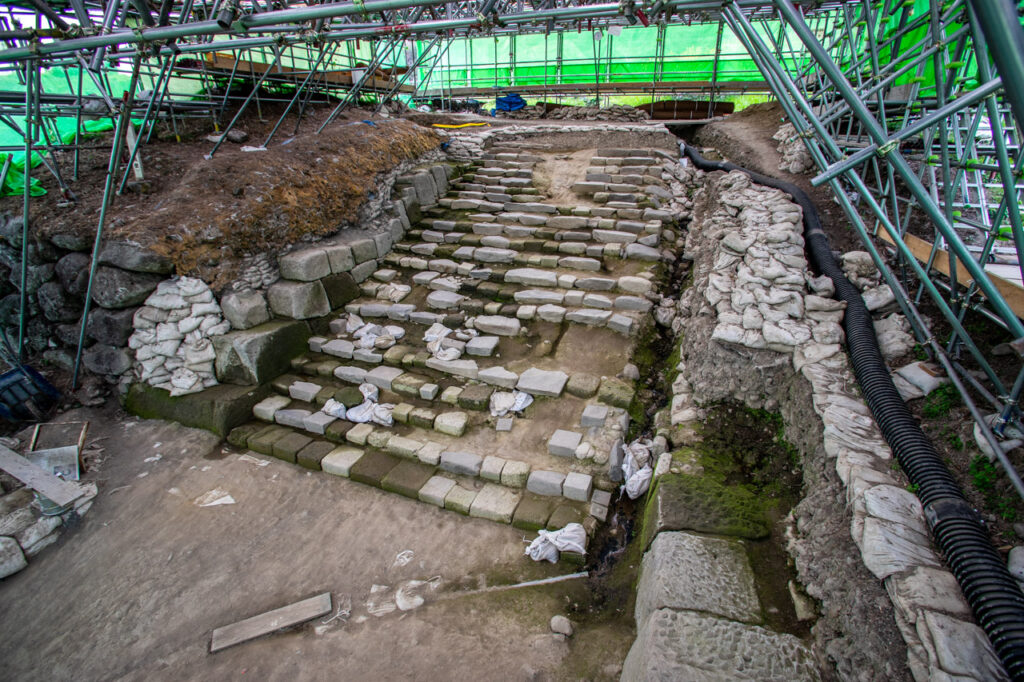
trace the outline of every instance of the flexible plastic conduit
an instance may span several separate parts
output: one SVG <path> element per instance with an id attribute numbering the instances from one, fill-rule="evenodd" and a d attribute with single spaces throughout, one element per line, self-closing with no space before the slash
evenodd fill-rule
<path id="1" fill-rule="evenodd" d="M 830 278 L 834 284 L 837 298 L 847 303 L 843 324 L 849 356 L 866 401 L 883 435 L 912 484 L 916 486 L 930 528 L 977 619 L 992 643 L 1008 674 L 1015 680 L 1024 679 L 1024 593 L 993 546 L 981 518 L 966 500 L 935 448 L 903 401 L 891 379 L 877 343 L 872 318 L 857 289 L 844 275 L 832 252 L 816 210 L 806 193 L 796 186 L 726 162 L 715 162 L 704 159 L 691 147 L 681 143 L 680 150 L 702 171 L 741 171 L 749 175 L 754 182 L 786 192 L 801 206 L 803 212 L 805 247 L 813 270 Z"/>

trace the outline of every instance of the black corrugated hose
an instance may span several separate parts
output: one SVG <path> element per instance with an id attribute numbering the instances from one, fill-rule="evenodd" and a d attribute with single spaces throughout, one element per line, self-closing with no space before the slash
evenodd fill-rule
<path id="1" fill-rule="evenodd" d="M 992 643 L 1008 674 L 1015 680 L 1024 680 L 1024 594 L 992 543 L 981 518 L 967 501 L 933 445 L 898 393 L 879 349 L 872 319 L 857 288 L 846 278 L 833 255 L 816 210 L 806 193 L 794 185 L 724 162 L 704 160 L 691 146 L 680 143 L 681 150 L 701 171 L 742 171 L 758 184 L 778 189 L 792 196 L 803 210 L 805 247 L 813 271 L 830 277 L 835 287 L 836 297 L 847 304 L 843 323 L 849 357 L 867 403 L 883 435 L 910 481 L 915 486 L 936 543 L 946 559 L 978 621 Z"/>

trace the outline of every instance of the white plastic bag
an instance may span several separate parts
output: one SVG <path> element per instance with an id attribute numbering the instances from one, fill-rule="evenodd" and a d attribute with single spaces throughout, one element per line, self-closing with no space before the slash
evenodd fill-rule
<path id="1" fill-rule="evenodd" d="M 377 402 L 379 398 L 379 390 L 377 386 L 369 383 L 364 383 L 359 385 L 359 390 L 366 401 Z"/>
<path id="2" fill-rule="evenodd" d="M 547 560 L 552 563 L 557 562 L 561 551 L 571 551 L 584 554 L 586 543 L 586 531 L 580 523 L 570 523 L 560 530 L 554 531 L 539 530 L 537 538 L 532 541 L 526 549 L 524 553 L 535 561 Z"/>
<path id="3" fill-rule="evenodd" d="M 636 472 L 626 480 L 624 487 L 626 492 L 630 499 L 636 499 L 644 494 L 647 490 L 650 484 L 654 472 L 650 466 L 646 466 Z"/>

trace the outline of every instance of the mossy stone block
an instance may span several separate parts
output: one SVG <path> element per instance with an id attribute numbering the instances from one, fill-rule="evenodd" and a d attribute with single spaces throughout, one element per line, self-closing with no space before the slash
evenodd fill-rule
<path id="1" fill-rule="evenodd" d="M 324 435 L 330 441 L 334 443 L 346 443 L 346 435 L 350 429 L 354 426 L 354 423 L 341 419 L 333 421 L 326 427 Z"/>
<path id="2" fill-rule="evenodd" d="M 492 299 L 496 297 L 501 289 L 501 285 L 491 282 L 481 282 L 477 287 L 477 295 L 483 298 L 488 298 Z"/>
<path id="3" fill-rule="evenodd" d="M 629 408 L 635 394 L 635 390 L 632 384 L 614 377 L 607 377 L 601 381 L 598 393 L 598 399 L 603 403 L 617 407 L 624 408 Z"/>
<path id="4" fill-rule="evenodd" d="M 295 320 L 274 320 L 250 329 L 230 332 L 212 339 L 216 354 L 215 368 L 218 380 L 226 384 L 260 385 L 289 369 L 291 359 L 301 355 L 307 350 L 310 333 L 309 325 L 304 322 Z"/>
<path id="5" fill-rule="evenodd" d="M 432 429 L 436 415 L 434 411 L 427 408 L 415 408 L 409 413 L 408 422 L 410 425 L 426 429 Z"/>
<path id="6" fill-rule="evenodd" d="M 435 468 L 417 461 L 409 460 L 403 460 L 384 477 L 381 483 L 381 488 L 418 500 L 418 493 L 434 473 Z"/>
<path id="7" fill-rule="evenodd" d="M 251 422 L 242 425 L 231 430 L 226 440 L 235 447 L 244 449 L 248 448 L 248 439 L 265 428 L 266 424 L 258 422 Z"/>
<path id="8" fill-rule="evenodd" d="M 295 464 L 297 453 L 311 443 L 312 439 L 306 436 L 296 432 L 292 432 L 275 441 L 269 454 L 275 457 Z"/>
<path id="9" fill-rule="evenodd" d="M 601 383 L 600 377 L 592 374 L 584 373 L 576 373 L 570 375 L 565 388 L 566 392 L 573 396 L 586 399 L 594 396 L 597 392 Z"/>
<path id="10" fill-rule="evenodd" d="M 465 387 L 458 397 L 458 405 L 464 409 L 477 410 L 475 411 L 488 410 L 490 397 L 495 390 L 493 386 L 482 384 L 472 384 Z"/>
<path id="11" fill-rule="evenodd" d="M 342 363 L 336 360 L 325 360 L 315 364 L 317 376 L 330 378 L 334 376 L 334 370 L 341 366 Z"/>
<path id="12" fill-rule="evenodd" d="M 401 366 L 404 357 L 417 349 L 408 345 L 398 344 L 386 350 L 383 354 L 383 364 L 396 367 Z"/>
<path id="13" fill-rule="evenodd" d="M 319 407 L 323 407 L 329 399 L 333 399 L 335 391 L 332 387 L 324 387 L 314 398 L 315 404 Z"/>
<path id="14" fill-rule="evenodd" d="M 654 489 L 648 495 L 641 531 L 641 539 L 645 550 L 657 534 L 663 531 L 691 531 L 756 540 L 770 536 L 771 525 L 763 504 L 755 493 L 743 486 L 723 484 L 707 477 L 682 474 L 664 474 L 655 480 Z"/>
<path id="15" fill-rule="evenodd" d="M 414 398 L 419 398 L 420 387 L 431 382 L 428 378 L 412 373 L 406 373 L 399 376 L 392 381 L 392 389 L 397 393 L 403 396 Z"/>
<path id="16" fill-rule="evenodd" d="M 305 468 L 318 471 L 321 470 L 321 462 L 326 455 L 337 447 L 332 443 L 320 440 L 315 440 L 296 453 L 296 462 Z"/>
<path id="17" fill-rule="evenodd" d="M 249 437 L 247 441 L 248 448 L 257 452 L 268 455 L 272 454 L 273 443 L 292 432 L 287 428 L 277 425 L 269 425 Z"/>
<path id="18" fill-rule="evenodd" d="M 361 293 L 358 285 L 352 275 L 346 272 L 337 274 L 329 275 L 320 279 L 320 281 L 323 285 L 332 309 L 336 309 L 340 308 L 359 297 Z"/>
<path id="19" fill-rule="evenodd" d="M 343 404 L 347 408 L 353 407 L 364 402 L 364 398 L 362 394 L 356 386 L 347 386 L 337 390 L 332 394 L 335 400 Z"/>
<path id="20" fill-rule="evenodd" d="M 544 497 L 530 493 L 525 493 L 515 510 L 512 521 L 512 526 L 523 530 L 534 531 L 546 528 L 554 507 L 555 498 Z"/>
<path id="21" fill-rule="evenodd" d="M 228 384 L 220 384 L 196 393 L 173 397 L 165 390 L 137 382 L 132 384 L 125 399 L 125 407 L 130 412 L 144 418 L 169 419 L 188 426 L 205 429 L 223 437 L 227 436 L 231 429 L 246 422 L 252 417 L 252 407 L 272 393 L 269 386 L 240 386 Z"/>
<path id="22" fill-rule="evenodd" d="M 586 515 L 582 509 L 577 505 L 563 502 L 557 506 L 548 519 L 547 526 L 548 530 L 555 530 L 563 528 L 570 523 L 582 523 Z"/>
<path id="23" fill-rule="evenodd" d="M 377 451 L 367 451 L 352 467 L 349 475 L 351 479 L 380 488 L 383 480 L 402 460 L 392 455 Z"/>
<path id="24" fill-rule="evenodd" d="M 476 491 L 467 489 L 459 485 L 454 485 L 445 497 L 444 504 L 444 508 L 467 515 L 477 494 Z"/>
<path id="25" fill-rule="evenodd" d="M 303 380 L 300 376 L 291 373 L 281 375 L 270 382 L 270 386 L 274 392 L 284 395 L 289 395 L 289 388 L 294 382 Z"/>

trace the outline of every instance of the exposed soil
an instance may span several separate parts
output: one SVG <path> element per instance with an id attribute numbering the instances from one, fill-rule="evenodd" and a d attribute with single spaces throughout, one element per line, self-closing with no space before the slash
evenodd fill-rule
<path id="1" fill-rule="evenodd" d="M 368 111 L 349 110 L 317 136 L 315 131 L 330 112 L 325 108 L 309 113 L 298 136 L 289 137 L 295 118 L 290 115 L 266 151 L 243 152 L 241 145 L 224 142 L 211 160 L 206 158 L 214 146 L 205 136 L 215 132 L 210 119 L 190 119 L 182 142 L 155 139 L 141 150 L 150 192 L 116 197 L 107 215 L 106 237 L 132 239 L 170 257 L 178 273 L 201 277 L 218 289 L 236 276 L 238 260 L 257 253 L 272 252 L 301 239 L 326 236 L 358 220 L 358 210 L 373 189 L 375 176 L 439 146 L 440 138 L 434 131 L 403 120 L 369 117 Z M 30 209 L 31 222 L 39 236 L 67 233 L 90 237 L 95 233 L 113 134 L 109 133 L 81 152 L 79 179 L 70 185 L 79 201 L 64 207 L 56 179 L 42 168 L 34 170 L 49 194 L 33 200 Z M 246 145 L 261 146 L 283 109 L 281 105 L 263 106 L 264 119 L 249 111 L 235 127 L 250 134 Z M 0 198 L 0 210 L 21 214 L 21 197 Z M 59 153 L 58 161 L 66 178 L 71 176 L 72 153 Z"/>
<path id="2" fill-rule="evenodd" d="M 208 433 L 165 422 L 133 419 L 109 404 L 105 409 L 76 411 L 63 417 L 91 421 L 89 441 L 100 441 L 106 451 L 85 476 L 100 483 L 100 495 L 80 525 L 32 560 L 27 569 L 0 582 L 0 649 L 5 679 L 102 680 L 258 679 L 263 680 L 617 680 L 621 663 L 634 636 L 630 619 L 622 617 L 626 597 L 596 601 L 585 580 L 491 591 L 487 588 L 573 573 L 577 566 L 532 562 L 523 555 L 523 532 L 500 524 L 468 518 L 354 482 L 260 456 L 243 457 Z M 332 592 L 335 610 L 346 597 L 351 600 L 351 615 L 323 625 L 324 618 L 210 655 L 208 650 L 212 629 L 326 591 Z M 374 585 L 388 586 L 387 595 L 410 580 L 432 581 L 437 589 L 421 588 L 426 604 L 414 610 L 372 614 L 369 601 Z M 236 504 L 199 508 L 193 501 L 215 487 L 231 493 Z M 566 614 L 577 626 L 569 640 L 550 634 L 549 618 Z M 412 555 L 406 564 L 399 557 L 407 549 Z"/>

